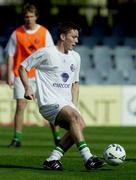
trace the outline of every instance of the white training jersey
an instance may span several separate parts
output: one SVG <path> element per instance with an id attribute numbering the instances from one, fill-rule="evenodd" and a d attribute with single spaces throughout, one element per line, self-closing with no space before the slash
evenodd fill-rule
<path id="1" fill-rule="evenodd" d="M 27 72 L 28 71 L 33 67 L 37 68 L 36 69 L 36 73 L 37 93 L 37 98 L 39 106 L 47 105 L 52 104 L 59 104 L 60 102 L 64 104 L 68 104 L 71 103 L 72 99 L 72 92 L 71 94 L 72 83 L 80 81 L 79 80 L 80 61 L 80 57 L 78 53 L 73 50 L 68 52 L 68 54 L 64 54 L 59 51 L 56 47 L 56 46 L 46 48 L 42 48 L 36 51 L 30 56 L 25 60 L 22 62 L 22 66 L 26 68 Z"/>
<path id="2" fill-rule="evenodd" d="M 8 42 L 6 46 L 5 51 L 7 55 L 13 57 L 15 55 L 16 51 L 17 44 L 16 35 L 16 31 L 12 31 L 14 32 L 12 33 Z M 52 37 L 49 31 L 47 30 L 45 38 L 45 42 L 46 42 L 45 46 L 48 47 L 53 46 L 54 44 Z M 24 29 L 26 33 L 31 34 L 32 34 L 39 30 L 39 29 L 41 25 L 37 24 L 36 28 L 33 30 L 29 30 L 24 27 L 26 26 L 23 26 Z"/>

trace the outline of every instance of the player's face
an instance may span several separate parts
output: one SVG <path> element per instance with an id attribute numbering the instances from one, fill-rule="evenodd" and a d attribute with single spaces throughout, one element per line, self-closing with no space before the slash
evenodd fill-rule
<path id="1" fill-rule="evenodd" d="M 78 30 L 75 30 L 73 29 L 69 31 L 65 36 L 64 43 L 64 47 L 65 51 L 71 50 L 75 47 L 78 42 L 79 34 Z"/>
<path id="2" fill-rule="evenodd" d="M 36 23 L 37 17 L 35 14 L 36 13 L 31 12 L 27 12 L 24 17 L 25 26 L 29 29 L 33 29 L 34 28 Z"/>

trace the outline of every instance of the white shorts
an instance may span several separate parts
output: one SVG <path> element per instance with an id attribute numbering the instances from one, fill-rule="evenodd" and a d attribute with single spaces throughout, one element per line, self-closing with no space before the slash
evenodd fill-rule
<path id="1" fill-rule="evenodd" d="M 52 124 L 55 124 L 55 121 L 58 114 L 62 108 L 66 106 L 70 106 L 80 113 L 78 109 L 77 109 L 73 103 L 69 103 L 71 104 L 56 104 L 44 105 L 39 108 L 39 111 L 44 118 Z"/>
<path id="2" fill-rule="evenodd" d="M 17 99 L 24 99 L 25 90 L 20 78 L 21 77 L 16 77 L 14 80 L 14 98 Z M 28 79 L 31 87 L 34 93 L 36 93 L 36 85 L 35 78 L 30 78 Z"/>

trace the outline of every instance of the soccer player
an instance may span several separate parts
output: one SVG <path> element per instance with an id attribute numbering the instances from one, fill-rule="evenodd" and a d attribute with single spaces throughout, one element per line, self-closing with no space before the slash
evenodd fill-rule
<path id="1" fill-rule="evenodd" d="M 45 169 L 54 170 L 63 170 L 63 167 L 60 161 L 66 151 L 74 144 L 76 145 L 82 157 L 83 157 L 85 166 L 88 170 L 100 168 L 104 165 L 104 161 L 93 155 L 90 150 L 86 142 L 83 134 L 83 130 L 85 126 L 84 120 L 76 106 L 79 92 L 79 82 L 80 60 L 80 55 L 76 52 L 73 49 L 78 42 L 79 35 L 80 29 L 77 25 L 71 22 L 65 22 L 59 24 L 57 35 L 57 41 L 56 45 L 48 48 L 42 48 L 35 52 L 30 56 L 23 61 L 19 69 L 21 79 L 23 83 L 25 90 L 25 97 L 28 99 L 34 99 L 35 96 L 28 81 L 27 71 L 28 73 L 32 67 L 36 68 L 36 81 L 38 93 L 37 98 L 38 102 L 39 110 L 43 117 L 47 119 L 51 123 L 59 126 L 67 130 L 61 140 L 59 144 L 52 152 L 48 158 L 44 161 L 43 166 Z"/>
<path id="2" fill-rule="evenodd" d="M 47 47 L 52 46 L 54 45 L 53 40 L 50 33 L 47 28 L 43 27 L 43 26 L 36 23 L 38 16 L 38 12 L 35 6 L 31 4 L 26 4 L 23 9 L 24 25 L 21 26 L 16 29 L 12 34 L 6 47 L 6 50 L 8 58 L 8 82 L 9 86 L 15 85 L 14 86 L 14 97 L 16 100 L 16 108 L 14 120 L 14 136 L 12 141 L 9 146 L 10 147 L 20 147 L 21 145 L 22 131 L 23 126 L 24 112 L 26 105 L 26 99 L 24 99 L 24 95 L 25 91 L 19 76 L 18 69 L 22 61 L 31 54 L 38 49 L 42 47 Z M 29 80 L 34 90 L 35 91 L 36 91 L 35 78 L 35 69 L 32 69 L 28 74 Z M 51 126 L 55 142 L 56 144 L 60 140 L 59 131 L 60 130 L 52 125 Z M 12 78 L 15 77 L 14 79 Z"/>

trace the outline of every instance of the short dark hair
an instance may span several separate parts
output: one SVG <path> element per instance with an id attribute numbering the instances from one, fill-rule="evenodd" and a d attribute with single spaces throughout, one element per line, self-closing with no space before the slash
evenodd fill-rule
<path id="1" fill-rule="evenodd" d="M 81 32 L 81 28 L 79 26 L 72 22 L 60 22 L 62 23 L 58 23 L 57 34 L 57 39 L 58 41 L 60 39 L 60 35 L 64 33 L 65 34 L 67 34 L 70 30 L 74 29 L 75 30 L 79 30 L 77 31 Z"/>
<path id="2" fill-rule="evenodd" d="M 23 16 L 28 12 L 34 13 L 37 17 L 39 16 L 37 8 L 32 4 L 27 3 L 27 4 L 24 5 L 23 10 L 22 12 Z"/>
<path id="3" fill-rule="evenodd" d="M 63 33 L 66 34 L 72 29 L 75 29 L 79 31 L 81 30 L 79 26 L 72 22 L 62 22 L 60 23 L 59 24 L 58 29 L 58 33 L 59 35 Z"/>

